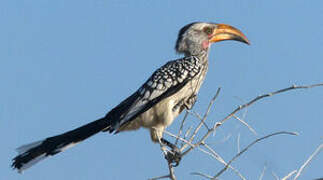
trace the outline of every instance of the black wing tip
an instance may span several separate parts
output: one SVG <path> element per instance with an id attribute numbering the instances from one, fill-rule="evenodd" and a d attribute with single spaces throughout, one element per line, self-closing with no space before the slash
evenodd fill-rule
<path id="1" fill-rule="evenodd" d="M 23 165 L 23 163 L 19 160 L 19 156 L 17 156 L 11 160 L 14 162 L 12 162 L 11 167 L 13 170 L 18 170 L 16 171 L 20 172 L 20 170 Z"/>

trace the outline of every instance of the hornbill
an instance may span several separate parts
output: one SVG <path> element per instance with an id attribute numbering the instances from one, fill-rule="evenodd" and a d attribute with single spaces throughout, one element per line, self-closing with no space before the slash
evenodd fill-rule
<path id="1" fill-rule="evenodd" d="M 163 138 L 163 132 L 166 127 L 172 124 L 173 120 L 185 109 L 191 109 L 196 100 L 198 92 L 203 82 L 208 69 L 208 55 L 211 43 L 227 40 L 234 40 L 249 44 L 249 42 L 245 35 L 237 29 L 229 25 L 203 22 L 195 22 L 184 26 L 179 32 L 175 47 L 176 53 L 184 54 L 183 58 L 170 61 L 155 71 L 149 79 L 135 92 L 115 107 L 103 117 L 73 130 L 16 148 L 19 154 L 13 160 L 12 167 L 20 172 L 28 168 L 39 161 L 49 156 L 52 156 L 100 132 L 112 132 L 116 133 L 131 130 L 135 130 L 141 127 L 149 129 L 151 138 L 153 142 L 167 145 L 176 151 L 176 146 Z"/>

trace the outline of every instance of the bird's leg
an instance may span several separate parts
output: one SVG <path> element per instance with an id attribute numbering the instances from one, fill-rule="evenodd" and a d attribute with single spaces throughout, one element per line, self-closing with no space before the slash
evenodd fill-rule
<path id="1" fill-rule="evenodd" d="M 185 108 L 189 110 L 192 109 L 197 100 L 197 96 L 194 94 L 188 98 L 186 102 L 184 102 L 184 106 L 187 107 Z"/>
<path id="2" fill-rule="evenodd" d="M 197 96 L 195 94 L 191 96 L 187 99 L 188 100 L 183 99 L 178 102 L 173 108 L 172 110 L 175 112 L 176 111 L 179 109 L 179 112 L 182 112 L 185 108 L 189 110 L 192 109 L 197 100 Z"/>
<path id="3" fill-rule="evenodd" d="M 172 149 L 179 149 L 176 147 L 177 146 L 167 140 L 163 138 L 161 138 L 161 142 Z"/>
<path id="4" fill-rule="evenodd" d="M 180 111 L 178 112 L 182 112 L 183 108 L 184 103 L 185 105 L 184 99 L 180 100 L 172 109 L 173 113 L 174 112 L 178 110 Z"/>
<path id="5" fill-rule="evenodd" d="M 174 164 L 172 163 L 176 163 L 172 166 L 174 167 L 178 166 L 181 160 L 181 153 L 177 146 L 167 140 L 163 138 L 161 138 L 160 141 L 164 144 L 171 148 L 173 150 L 169 152 L 168 151 L 165 157 L 168 162 Z"/>

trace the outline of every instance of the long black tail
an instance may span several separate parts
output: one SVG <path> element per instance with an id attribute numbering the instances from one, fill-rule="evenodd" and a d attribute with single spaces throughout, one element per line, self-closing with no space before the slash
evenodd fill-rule
<path id="1" fill-rule="evenodd" d="M 110 126 L 109 122 L 104 118 L 102 118 L 97 120 L 75 129 L 59 135 L 47 138 L 44 140 L 31 143 L 17 148 L 18 154 L 13 160 L 12 167 L 20 172 L 30 167 L 41 160 L 49 156 L 51 156 L 63 151 L 72 146 L 86 139 L 103 130 L 109 130 Z"/>

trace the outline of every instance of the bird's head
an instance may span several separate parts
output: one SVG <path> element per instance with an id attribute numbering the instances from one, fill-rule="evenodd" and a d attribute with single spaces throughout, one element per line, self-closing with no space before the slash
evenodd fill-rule
<path id="1" fill-rule="evenodd" d="M 248 44 L 250 44 L 248 40 L 244 34 L 239 30 L 229 25 L 224 24 L 208 23 L 200 22 L 197 22 L 186 25 L 179 31 L 178 37 L 175 48 L 178 53 L 183 53 L 187 56 L 194 55 L 198 55 L 203 52 L 207 52 L 211 44 L 217 42 L 227 40 L 234 40 L 242 42 Z"/>

